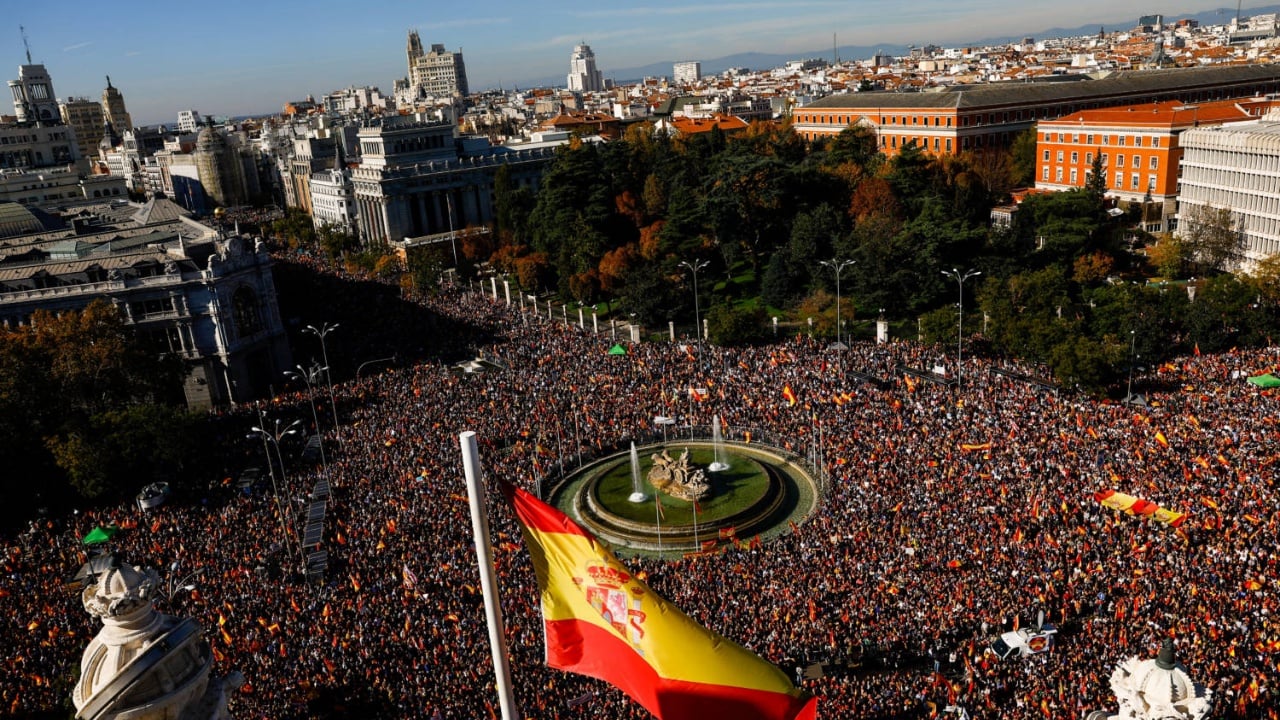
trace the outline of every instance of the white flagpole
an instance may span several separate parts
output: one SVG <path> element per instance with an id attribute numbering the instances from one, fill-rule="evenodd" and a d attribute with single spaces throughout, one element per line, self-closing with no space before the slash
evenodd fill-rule
<path id="1" fill-rule="evenodd" d="M 476 440 L 474 431 L 466 431 L 459 434 L 473 528 L 490 643 L 495 672 L 496 685 L 503 720 L 517 720 L 503 621 L 496 593 L 496 576 L 490 541 L 490 536 L 485 507 L 485 492 L 481 477 L 481 470 Z"/>

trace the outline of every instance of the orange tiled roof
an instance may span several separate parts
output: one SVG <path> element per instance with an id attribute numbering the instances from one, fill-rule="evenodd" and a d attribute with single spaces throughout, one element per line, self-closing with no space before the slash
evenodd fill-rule
<path id="1" fill-rule="evenodd" d="M 688 135 L 712 131 L 712 127 L 719 127 L 722 132 L 728 134 L 744 130 L 748 127 L 748 123 L 740 117 L 720 114 L 716 114 L 708 118 L 673 117 L 670 121 L 673 128 L 682 135 Z"/>

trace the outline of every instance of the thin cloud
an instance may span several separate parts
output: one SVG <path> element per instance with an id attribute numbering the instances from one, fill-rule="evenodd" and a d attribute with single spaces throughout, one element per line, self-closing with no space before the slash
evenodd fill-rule
<path id="1" fill-rule="evenodd" d="M 67 46 L 63 48 L 63 52 L 69 52 L 87 47 L 93 44 L 92 40 Z"/>
<path id="2" fill-rule="evenodd" d="M 125 52 L 125 57 L 131 57 L 138 56 L 144 54 L 140 51 L 131 51 L 126 53 Z"/>

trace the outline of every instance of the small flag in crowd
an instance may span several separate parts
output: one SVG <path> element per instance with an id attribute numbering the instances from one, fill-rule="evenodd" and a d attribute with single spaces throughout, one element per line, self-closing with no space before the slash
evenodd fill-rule
<path id="1" fill-rule="evenodd" d="M 795 394 L 789 385 L 785 385 L 782 391 L 782 395 L 788 402 L 790 406 L 796 405 L 797 399 Z"/>

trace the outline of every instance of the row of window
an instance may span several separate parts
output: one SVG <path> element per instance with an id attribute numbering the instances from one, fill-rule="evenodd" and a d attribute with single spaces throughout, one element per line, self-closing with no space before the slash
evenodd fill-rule
<path id="1" fill-rule="evenodd" d="M 1043 142 L 1068 142 L 1079 144 L 1084 136 L 1084 143 L 1088 145 L 1097 144 L 1094 138 L 1100 138 L 1100 145 L 1112 145 L 1112 134 L 1102 134 L 1098 135 L 1074 133 L 1070 134 L 1058 132 L 1045 132 L 1043 136 Z M 1121 134 L 1114 135 L 1116 145 L 1122 147 L 1126 146 L 1128 136 Z M 1144 147 L 1144 136 L 1136 135 L 1132 137 L 1134 147 Z M 1148 147 L 1160 147 L 1160 137 L 1149 137 Z"/>
<path id="2" fill-rule="evenodd" d="M 1244 175 L 1234 168 L 1214 163 L 1198 164 L 1186 166 L 1197 182 L 1219 187 L 1239 186 L 1246 183 L 1251 191 L 1276 195 L 1280 195 L 1280 176 L 1255 174 Z"/>
<path id="3" fill-rule="evenodd" d="M 1064 172 L 1064 168 L 1059 167 L 1054 170 L 1052 181 L 1061 184 L 1067 181 L 1072 186 L 1081 186 L 1079 179 L 1081 171 L 1074 168 L 1070 169 L 1068 176 Z M 1124 171 L 1116 171 L 1110 187 L 1117 190 L 1126 190 L 1125 183 L 1126 177 Z M 1142 189 L 1140 173 L 1133 172 L 1128 175 L 1129 183 L 1128 190 L 1137 191 Z M 1150 192 L 1156 190 L 1156 175 L 1147 175 L 1145 191 Z M 1047 166 L 1042 168 L 1042 181 L 1051 182 L 1051 169 Z M 1091 171 L 1085 170 L 1083 176 L 1086 182 L 1092 175 Z M 1064 178 L 1069 177 L 1069 181 Z"/>
<path id="4" fill-rule="evenodd" d="M 1156 171 L 1159 167 L 1159 157 L 1151 156 L 1148 163 L 1148 169 Z M 1115 167 L 1125 167 L 1125 156 L 1121 154 L 1115 154 Z M 1142 164 L 1141 155 L 1133 154 L 1131 167 L 1140 168 Z M 1070 157 L 1070 164 L 1079 164 L 1080 158 L 1080 152 L 1071 152 Z M 1111 167 L 1111 154 L 1102 152 L 1102 164 Z M 1092 165 L 1094 158 L 1092 152 L 1085 152 L 1084 161 L 1085 165 Z M 1046 149 L 1041 156 L 1046 164 L 1051 161 L 1051 151 Z M 1064 151 L 1058 150 L 1056 154 L 1056 161 L 1061 164 L 1064 160 Z"/>
<path id="5" fill-rule="evenodd" d="M 1193 181 L 1188 177 L 1185 182 L 1190 190 L 1187 194 L 1189 198 L 1217 207 L 1227 207 L 1238 213 L 1243 213 L 1251 215 L 1242 224 L 1242 229 L 1251 232 L 1266 232 L 1255 226 L 1266 218 L 1254 216 L 1261 215 L 1280 218 L 1280 198 L 1270 195 L 1246 191 L 1223 189 L 1209 185 L 1200 185 L 1201 179 Z"/>

